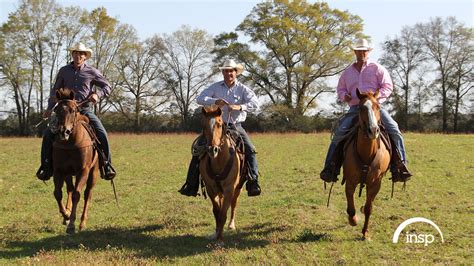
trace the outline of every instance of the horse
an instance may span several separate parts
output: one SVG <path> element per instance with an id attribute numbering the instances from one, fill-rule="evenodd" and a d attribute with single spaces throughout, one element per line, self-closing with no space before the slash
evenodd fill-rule
<path id="1" fill-rule="evenodd" d="M 83 230 L 86 226 L 88 215 L 88 210 L 92 195 L 92 190 L 98 180 L 99 172 L 99 167 L 98 150 L 94 147 L 93 136 L 94 134 L 88 123 L 88 118 L 79 112 L 79 106 L 74 99 L 74 92 L 66 88 L 56 90 L 56 97 L 58 101 L 53 110 L 57 120 L 56 135 L 53 144 L 53 178 L 55 187 L 54 194 L 56 200 L 61 214 L 63 218 L 63 224 L 67 224 L 66 232 L 69 234 L 75 233 L 75 225 L 77 205 L 80 199 L 81 193 L 85 185 L 83 210 L 79 229 Z M 67 198 L 66 209 L 62 202 L 62 186 L 66 182 L 67 192 Z M 73 183 L 73 176 L 75 176 L 75 182 Z"/>
<path id="2" fill-rule="evenodd" d="M 365 222 L 362 230 L 363 240 L 369 239 L 368 226 L 374 200 L 381 187 L 381 182 L 382 178 L 388 170 L 390 161 L 390 154 L 387 145 L 381 138 L 381 134 L 379 125 L 381 120 L 380 107 L 377 100 L 378 94 L 378 90 L 374 93 L 360 93 L 357 88 L 357 96 L 360 100 L 359 105 L 358 123 L 356 125 L 356 134 L 353 139 L 348 142 L 344 157 L 343 166 L 343 176 L 346 183 L 345 187 L 345 191 L 347 202 L 347 211 L 349 224 L 353 226 L 357 226 L 357 219 L 354 204 L 354 193 L 357 186 L 360 182 L 361 186 L 359 195 L 360 197 L 364 184 L 366 187 L 366 202 L 361 208 L 361 212 L 365 213 Z"/>
<path id="3" fill-rule="evenodd" d="M 223 232 L 227 217 L 227 211 L 231 206 L 231 215 L 228 228 L 235 231 L 235 217 L 238 198 L 242 189 L 241 178 L 241 156 L 236 150 L 234 142 L 227 132 L 222 117 L 222 110 L 218 107 L 203 107 L 202 112 L 203 116 L 202 120 L 203 130 L 203 134 L 207 142 L 207 153 L 200 162 L 199 167 L 200 173 L 203 179 L 207 193 L 212 203 L 216 226 L 214 234 L 210 236 L 219 242 L 223 242 Z"/>

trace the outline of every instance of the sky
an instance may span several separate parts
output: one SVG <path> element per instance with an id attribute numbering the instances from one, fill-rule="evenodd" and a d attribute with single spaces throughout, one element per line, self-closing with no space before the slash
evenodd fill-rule
<path id="1" fill-rule="evenodd" d="M 183 25 L 188 25 L 194 28 L 203 29 L 213 35 L 225 32 L 234 31 L 237 26 L 251 11 L 254 6 L 262 1 L 250 0 L 106 0 L 56 0 L 63 6 L 78 5 L 89 10 L 102 6 L 106 8 L 110 16 L 118 18 L 120 22 L 130 24 L 136 28 L 140 37 L 144 39 L 158 33 L 171 33 L 179 29 Z M 380 56 L 380 44 L 388 37 L 393 37 L 401 32 L 402 26 L 412 26 L 419 22 L 428 22 L 430 18 L 454 16 L 467 26 L 474 27 L 474 0 L 326 0 L 330 7 L 347 11 L 362 18 L 364 22 L 364 33 L 371 37 L 374 48 L 371 58 L 377 60 Z M 7 0 L 0 0 L 0 23 L 7 22 L 8 14 L 16 9 L 19 5 L 19 1 Z"/>
<path id="2" fill-rule="evenodd" d="M 212 35 L 233 31 L 261 0 L 100 0 L 56 0 L 61 6 L 80 6 L 89 10 L 89 11 L 102 6 L 106 8 L 109 15 L 118 18 L 120 22 L 132 25 L 137 31 L 140 38 L 145 39 L 156 34 L 167 33 L 169 34 L 177 30 L 183 25 L 188 25 L 194 28 L 205 30 Z M 364 33 L 371 38 L 374 49 L 369 57 L 374 60 L 378 60 L 382 53 L 381 45 L 388 37 L 392 38 L 399 34 L 404 26 L 412 26 L 419 22 L 424 23 L 429 22 L 430 18 L 453 16 L 466 25 L 474 28 L 474 0 L 326 0 L 330 8 L 336 8 L 361 17 L 364 23 Z M 0 24 L 8 21 L 8 14 L 18 8 L 20 1 L 10 0 L 0 0 Z M 319 100 L 317 104 L 325 109 L 330 108 L 326 97 L 334 98 L 328 95 Z M 337 77 L 328 82 L 335 85 Z"/>

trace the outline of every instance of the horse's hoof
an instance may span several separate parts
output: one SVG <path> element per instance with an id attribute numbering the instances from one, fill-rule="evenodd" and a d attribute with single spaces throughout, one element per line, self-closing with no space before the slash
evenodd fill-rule
<path id="1" fill-rule="evenodd" d="M 69 223 L 69 219 L 64 218 L 63 221 L 63 225 L 68 225 Z"/>
<path id="2" fill-rule="evenodd" d="M 82 231 L 86 229 L 86 225 L 85 224 L 83 225 L 81 224 L 79 228 L 79 231 Z"/>
<path id="3" fill-rule="evenodd" d="M 367 241 L 370 242 L 371 240 L 371 239 L 368 235 L 364 235 L 362 238 L 363 241 Z"/>
<path id="4" fill-rule="evenodd" d="M 356 226 L 358 221 L 357 216 L 354 215 L 353 217 L 348 217 L 349 224 L 352 226 Z"/>
<path id="5" fill-rule="evenodd" d="M 228 225 L 228 229 L 233 230 L 237 229 L 236 228 L 235 224 L 236 223 L 232 222 Z"/>
<path id="6" fill-rule="evenodd" d="M 75 228 L 73 227 L 67 227 L 66 232 L 68 234 L 75 234 Z"/>

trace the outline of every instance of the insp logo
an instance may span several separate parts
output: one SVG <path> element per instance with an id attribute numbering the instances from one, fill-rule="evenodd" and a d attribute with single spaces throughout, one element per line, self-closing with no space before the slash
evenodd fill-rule
<path id="1" fill-rule="evenodd" d="M 442 233 L 440 229 L 435 223 L 428 219 L 421 217 L 415 217 L 407 220 L 400 224 L 397 228 L 393 236 L 392 242 L 394 243 L 398 243 L 399 237 L 403 229 L 407 226 L 413 223 L 421 222 L 429 224 L 435 228 L 438 231 L 441 238 L 441 242 L 444 243 L 444 238 Z M 434 242 L 435 238 L 435 236 L 431 234 L 414 234 L 406 233 L 406 243 L 424 244 L 424 246 L 426 246 Z"/>

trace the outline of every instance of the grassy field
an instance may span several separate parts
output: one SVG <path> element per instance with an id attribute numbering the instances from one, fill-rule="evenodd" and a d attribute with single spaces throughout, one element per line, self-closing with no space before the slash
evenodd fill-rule
<path id="1" fill-rule="evenodd" d="M 354 228 L 348 225 L 345 212 L 346 204 L 343 187 L 335 184 L 329 209 L 326 205 L 328 191 L 324 190 L 319 175 L 329 141 L 329 134 L 253 134 L 252 138 L 258 150 L 263 195 L 251 199 L 245 194 L 241 195 L 236 221 L 237 231 L 224 231 L 225 246 L 218 246 L 206 238 L 215 228 L 209 200 L 182 196 L 176 192 L 183 183 L 190 157 L 190 145 L 195 135 L 111 135 L 111 142 L 115 167 L 119 173 L 116 179 L 120 208 L 115 205 L 112 188 L 109 182 L 100 180 L 94 191 L 87 231 L 67 236 L 54 198 L 52 180 L 45 184 L 34 177 L 39 158 L 40 138 L 0 138 L 0 264 L 64 264 L 68 263 L 109 264 L 151 264 L 162 263 L 195 264 L 247 263 L 296 264 L 320 263 L 351 264 L 472 264 L 474 260 L 474 135 L 405 134 L 407 151 L 414 177 L 407 185 L 407 190 L 402 192 L 401 185 L 396 185 L 394 198 L 390 199 L 391 188 L 388 175 L 384 177 L 382 189 L 376 199 L 370 229 L 372 241 L 360 241 L 361 224 Z M 393 233 L 399 224 L 412 217 L 427 217 L 439 226 L 446 240 L 443 244 L 433 227 L 423 223 L 414 224 L 406 228 L 413 234 L 434 234 L 436 240 L 430 245 L 407 243 L 402 235 L 398 244 L 392 244 Z M 363 204 L 363 198 L 356 198 L 356 210 Z M 358 211 L 359 221 L 364 216 Z"/>

